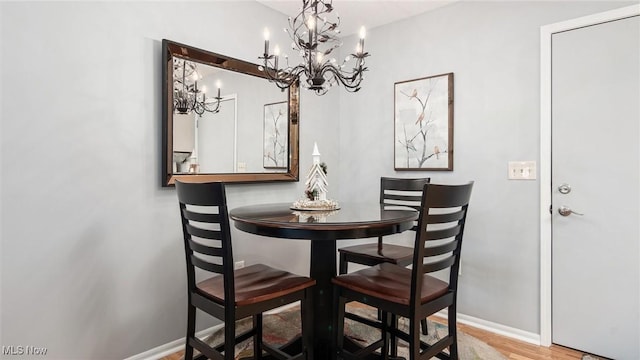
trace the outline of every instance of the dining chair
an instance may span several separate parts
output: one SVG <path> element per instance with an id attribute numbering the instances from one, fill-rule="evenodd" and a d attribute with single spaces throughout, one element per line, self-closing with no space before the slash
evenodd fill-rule
<path id="1" fill-rule="evenodd" d="M 473 182 L 462 185 L 451 185 L 429 184 L 424 185 L 413 253 L 413 266 L 409 268 L 390 263 L 383 263 L 354 272 L 337 276 L 332 281 L 336 289 L 335 301 L 338 311 L 337 345 L 339 357 L 346 359 L 360 359 L 379 349 L 383 355 L 397 356 L 398 338 L 408 343 L 410 360 L 431 358 L 435 356 L 442 359 L 458 359 L 456 321 L 456 308 L 458 277 L 462 241 Z M 355 354 L 343 349 L 344 323 L 345 317 L 381 330 L 382 338 Z M 420 321 L 446 307 L 448 312 L 448 334 L 430 345 L 420 340 Z M 357 301 L 374 307 L 382 311 L 382 321 L 367 319 L 354 314 L 345 313 L 345 304 L 350 301 Z M 408 318 L 408 331 L 403 331 L 398 328 L 398 317 Z M 444 270 L 449 272 L 445 280 L 432 274 Z M 443 351 L 449 347 L 448 354 Z"/>
<path id="2" fill-rule="evenodd" d="M 187 268 L 188 307 L 187 332 L 185 350 L 185 359 L 192 360 L 194 348 L 209 359 L 234 359 L 234 348 L 237 343 L 253 338 L 254 359 L 261 359 L 263 350 L 277 359 L 306 359 L 311 349 L 310 317 L 311 293 L 309 289 L 316 283 L 314 279 L 297 275 L 262 264 L 257 264 L 234 270 L 234 263 L 225 188 L 224 183 L 184 183 L 176 180 L 176 187 L 181 217 Z M 301 300 L 302 352 L 294 355 L 286 354 L 283 350 L 265 343 L 262 338 L 262 312 Z M 213 348 L 195 336 L 196 318 L 196 308 L 224 322 L 224 342 Z M 236 321 L 248 317 L 252 317 L 253 324 L 252 328 L 236 336 Z M 196 281 L 196 268 L 212 276 L 202 281 Z"/>
<path id="3" fill-rule="evenodd" d="M 383 242 L 383 237 L 378 237 L 377 243 L 369 243 L 345 247 L 338 249 L 339 253 L 339 274 L 344 274 L 348 272 L 348 263 L 355 263 L 363 265 L 372 266 L 385 262 L 406 266 L 410 265 L 413 259 L 413 248 Z M 423 187 L 425 184 L 430 182 L 430 178 L 418 178 L 414 179 L 381 177 L 380 182 L 380 204 L 391 206 L 405 207 L 419 210 Z M 412 230 L 416 230 L 415 225 Z"/>
<path id="4" fill-rule="evenodd" d="M 413 247 L 384 243 L 381 235 L 376 243 L 369 243 L 345 247 L 338 249 L 339 253 L 339 274 L 344 274 L 348 272 L 348 263 L 355 263 L 368 266 L 372 266 L 384 263 L 391 263 L 403 266 L 407 266 L 411 264 L 413 260 Z M 380 204 L 391 206 L 399 206 L 411 208 L 419 211 L 423 188 L 424 185 L 430 182 L 430 178 L 413 178 L 415 179 L 401 178 L 381 177 L 380 182 Z M 425 319 L 421 324 L 423 334 L 427 334 L 427 323 Z M 415 231 L 417 227 L 415 225 L 411 230 Z"/>

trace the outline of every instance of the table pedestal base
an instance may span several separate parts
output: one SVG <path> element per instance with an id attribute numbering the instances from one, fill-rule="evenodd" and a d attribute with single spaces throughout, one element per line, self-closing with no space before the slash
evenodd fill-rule
<path id="1" fill-rule="evenodd" d="M 331 279 L 336 276 L 337 270 L 337 265 L 336 256 L 337 250 L 335 241 L 311 240 L 311 254 L 310 277 L 316 280 L 316 285 L 312 288 L 313 300 L 313 313 L 314 323 L 311 325 L 313 329 L 314 355 L 313 359 L 318 360 L 331 360 L 336 359 L 336 353 L 329 350 L 335 348 L 335 330 L 336 326 L 335 321 L 336 316 L 333 304 L 333 300 L 334 293 Z"/>

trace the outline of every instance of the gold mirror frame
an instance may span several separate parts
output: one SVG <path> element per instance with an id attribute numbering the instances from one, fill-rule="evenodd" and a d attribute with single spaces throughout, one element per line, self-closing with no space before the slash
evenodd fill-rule
<path id="1" fill-rule="evenodd" d="M 162 134 L 162 187 L 173 186 L 176 180 L 187 182 L 216 182 L 239 183 L 292 181 L 299 181 L 299 86 L 297 82 L 288 89 L 288 96 L 289 158 L 286 172 L 243 173 L 173 174 L 173 60 L 174 56 L 211 66 L 257 77 L 268 81 L 263 72 L 258 69 L 258 65 L 226 56 L 163 39 L 162 44 L 162 80 L 162 117 L 163 121 Z"/>

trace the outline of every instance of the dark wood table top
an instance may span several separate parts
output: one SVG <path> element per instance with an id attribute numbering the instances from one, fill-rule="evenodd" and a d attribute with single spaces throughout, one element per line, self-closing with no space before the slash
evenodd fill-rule
<path id="1" fill-rule="evenodd" d="M 259 235 L 297 239 L 324 240 L 351 239 L 382 236 L 400 232 L 410 229 L 418 217 L 418 212 L 397 207 L 382 206 L 376 202 L 362 203 L 340 203 L 340 209 L 331 211 L 304 211 L 291 209 L 291 203 L 253 205 L 236 208 L 230 211 L 230 216 L 235 222 L 236 227 L 241 230 Z"/>

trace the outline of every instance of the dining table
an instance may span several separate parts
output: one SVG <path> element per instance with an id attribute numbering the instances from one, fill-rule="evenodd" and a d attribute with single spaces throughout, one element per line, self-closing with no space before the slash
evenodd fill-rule
<path id="1" fill-rule="evenodd" d="M 403 232 L 412 228 L 418 217 L 418 212 L 408 208 L 392 207 L 375 202 L 340 202 L 339 208 L 330 210 L 294 210 L 291 203 L 264 204 L 244 206 L 232 209 L 229 214 L 236 228 L 244 232 L 263 236 L 294 240 L 310 240 L 310 259 L 309 276 L 317 281 L 312 291 L 312 319 L 311 330 L 313 334 L 312 348 L 308 355 L 308 359 L 324 360 L 336 358 L 337 351 L 336 346 L 337 310 L 334 306 L 334 289 L 331 281 L 337 271 L 337 241 L 367 238 L 375 238 Z"/>

